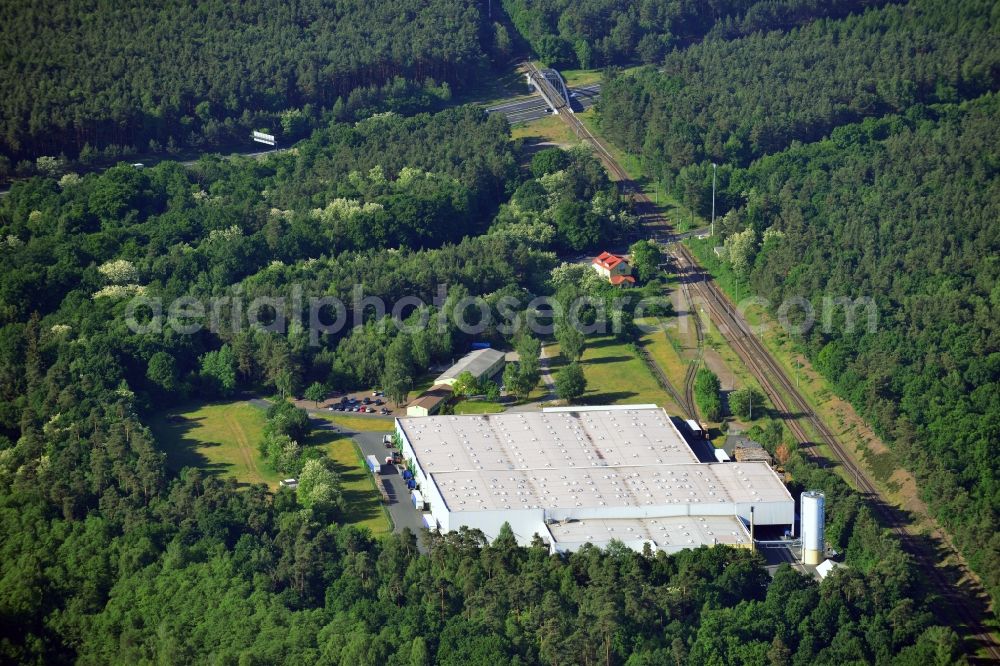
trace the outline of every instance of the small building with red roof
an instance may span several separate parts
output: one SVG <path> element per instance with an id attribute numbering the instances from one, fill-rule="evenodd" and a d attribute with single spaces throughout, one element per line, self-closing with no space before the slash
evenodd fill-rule
<path id="1" fill-rule="evenodd" d="M 624 257 L 605 251 L 592 260 L 592 268 L 606 279 L 613 285 L 621 287 L 635 285 L 635 280 L 631 274 L 631 268 L 627 261 Z"/>

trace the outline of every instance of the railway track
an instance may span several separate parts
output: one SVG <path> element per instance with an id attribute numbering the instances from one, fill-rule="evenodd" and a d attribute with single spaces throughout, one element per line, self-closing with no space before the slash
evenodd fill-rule
<path id="1" fill-rule="evenodd" d="M 690 418 L 699 421 L 694 392 L 697 374 L 704 351 L 704 331 L 699 313 L 696 309 L 694 301 L 691 296 L 689 287 L 687 282 L 688 276 L 684 275 L 681 290 L 684 295 L 689 319 L 694 322 L 697 347 L 696 358 L 690 362 L 685 375 L 684 390 Z"/>
<path id="2" fill-rule="evenodd" d="M 643 360 L 660 386 L 669 394 L 672 400 L 684 410 L 689 418 L 696 418 L 696 415 L 692 415 L 689 407 L 685 404 L 685 400 L 673 385 L 662 369 L 645 349 L 640 348 L 640 353 Z"/>
<path id="3" fill-rule="evenodd" d="M 699 418 L 697 412 L 694 396 L 694 386 L 700 361 L 696 359 L 690 362 L 686 371 L 684 386 L 684 397 L 690 418 L 698 422 Z"/>
<path id="4" fill-rule="evenodd" d="M 682 243 L 674 243 L 668 250 L 677 263 L 678 273 L 683 269 L 691 290 L 695 292 L 724 337 L 759 383 L 806 454 L 823 467 L 829 462 L 815 446 L 816 442 L 806 429 L 806 424 L 817 436 L 818 443 L 826 446 L 837 464 L 851 477 L 875 513 L 898 538 L 949 607 L 941 616 L 956 618 L 969 629 L 967 636 L 976 641 L 990 662 L 1000 663 L 1000 645 L 982 623 L 977 613 L 970 608 L 968 601 L 938 568 L 935 558 L 924 552 L 898 520 L 898 511 L 885 500 L 867 473 L 857 465 L 834 433 L 815 413 L 742 316 L 714 282 L 702 270 L 690 251 Z M 669 225 L 653 208 L 650 199 L 637 188 L 610 152 L 569 109 L 534 66 L 528 63 L 527 67 L 540 81 L 543 94 L 550 95 L 560 115 L 578 137 L 592 145 L 601 160 L 631 199 L 650 211 L 642 217 L 651 237 L 660 238 L 669 235 Z M 693 381 L 697 368 L 693 363 L 687 373 L 692 376 L 690 393 L 686 375 L 684 400 L 689 410 L 693 410 Z M 690 313 L 696 313 L 690 291 L 685 291 Z M 700 320 L 695 314 L 700 349 L 703 333 Z"/>
<path id="5" fill-rule="evenodd" d="M 967 603 L 937 566 L 933 558 L 924 553 L 900 522 L 897 510 L 882 498 L 878 489 L 865 470 L 855 464 L 841 442 L 823 420 L 817 416 L 782 369 L 743 319 L 735 315 L 735 309 L 718 287 L 706 278 L 696 283 L 714 319 L 729 328 L 730 335 L 723 334 L 751 372 L 756 377 L 798 442 L 804 446 L 803 451 L 822 466 L 826 466 L 827 460 L 814 446 L 814 440 L 803 425 L 803 421 L 815 432 L 820 443 L 828 447 L 836 461 L 849 476 L 853 478 L 858 489 L 881 520 L 900 540 L 903 546 L 917 562 L 927 579 L 931 582 L 954 612 L 948 616 L 962 618 L 963 623 L 973 632 L 973 637 L 987 653 L 990 660 L 1000 663 L 1000 648 L 991 634 L 982 625 L 975 613 L 969 609 Z M 678 245 L 679 253 L 689 265 L 696 265 L 690 251 L 682 245 Z"/>

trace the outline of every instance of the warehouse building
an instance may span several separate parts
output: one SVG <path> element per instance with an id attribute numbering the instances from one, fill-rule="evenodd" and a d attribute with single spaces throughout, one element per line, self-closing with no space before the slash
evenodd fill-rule
<path id="1" fill-rule="evenodd" d="M 652 405 L 554 409 L 541 412 L 396 419 L 396 429 L 432 519 L 427 521 L 444 532 L 462 527 L 478 528 L 491 540 L 507 521 L 521 544 L 528 544 L 537 533 L 555 551 L 573 551 L 588 542 L 601 547 L 616 539 L 638 550 L 646 546 L 668 552 L 701 545 L 725 544 L 749 547 L 751 520 L 757 525 L 790 525 L 794 518 L 794 501 L 777 475 L 764 463 L 700 463 L 665 411 Z"/>
<path id="2" fill-rule="evenodd" d="M 435 384 L 453 386 L 459 376 L 464 372 L 470 372 L 475 379 L 490 378 L 504 370 L 506 353 L 490 348 L 484 348 L 475 350 L 464 356 L 450 367 L 435 380 Z"/>
<path id="3" fill-rule="evenodd" d="M 452 387 L 444 384 L 438 384 L 433 386 L 415 399 L 407 406 L 407 416 L 414 417 L 419 417 L 428 416 L 439 413 L 442 407 L 453 397 Z"/>

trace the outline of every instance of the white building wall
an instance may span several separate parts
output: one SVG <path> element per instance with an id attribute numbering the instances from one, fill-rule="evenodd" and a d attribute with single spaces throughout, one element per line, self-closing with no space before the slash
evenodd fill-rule
<path id="1" fill-rule="evenodd" d="M 596 506 L 529 509 L 471 511 L 454 511 L 448 506 L 433 480 L 420 466 L 412 446 L 397 418 L 396 431 L 400 438 L 404 457 L 410 462 L 417 482 L 433 516 L 443 531 L 456 530 L 463 526 L 479 529 L 491 540 L 495 538 L 504 522 L 508 522 L 520 543 L 528 544 L 536 533 L 553 543 L 550 533 L 545 524 L 545 520 L 637 518 L 651 518 L 685 516 L 738 516 L 749 526 L 750 508 L 754 507 L 754 518 L 757 525 L 791 525 L 795 518 L 795 505 L 793 499 L 738 503 L 730 502 L 692 502 L 684 501 L 662 505 L 630 506 Z M 576 550 L 580 545 L 559 543 L 559 550 Z M 676 427 L 668 420 L 669 427 L 676 431 Z M 803 516 L 807 512 L 803 501 Z"/>
<path id="2" fill-rule="evenodd" d="M 460 526 L 466 526 L 470 528 L 480 529 L 490 541 L 495 539 L 504 523 L 509 523 L 516 538 L 521 545 L 528 545 L 536 533 L 544 538 L 549 534 L 544 522 L 544 512 L 540 509 L 530 509 L 526 510 L 472 511 L 452 512 L 449 519 L 453 525 L 451 529 L 456 529 Z"/>
<path id="3" fill-rule="evenodd" d="M 402 452 L 404 459 L 410 462 L 415 474 L 417 483 L 422 487 L 427 483 L 427 477 L 423 470 L 420 468 L 418 459 L 397 417 L 395 420 L 395 432 L 399 435 L 402 445 Z"/>
<path id="4" fill-rule="evenodd" d="M 735 505 L 734 514 L 743 519 L 747 525 L 750 521 L 750 507 L 754 507 L 754 520 L 757 525 L 791 525 L 794 521 L 794 500 L 785 501 L 741 503 Z"/>
<path id="5" fill-rule="evenodd" d="M 431 513 L 435 518 L 440 526 L 442 532 L 449 531 L 452 527 L 451 512 L 435 483 L 431 481 L 420 484 L 426 502 L 427 502 Z M 462 523 L 455 523 L 454 529 L 457 529 Z"/>
<path id="6" fill-rule="evenodd" d="M 546 510 L 546 517 L 556 520 L 580 519 L 651 518 L 689 516 L 738 516 L 748 524 L 750 520 L 750 507 L 754 506 L 754 517 L 757 525 L 773 525 L 792 524 L 794 517 L 794 500 L 789 500 L 749 503 L 715 502 L 702 502 L 696 503 L 680 502 L 676 504 L 637 506 L 595 506 L 552 508 Z"/>

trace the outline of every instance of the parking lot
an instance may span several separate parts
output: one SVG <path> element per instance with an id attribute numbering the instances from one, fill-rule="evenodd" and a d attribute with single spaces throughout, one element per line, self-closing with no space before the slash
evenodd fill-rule
<path id="1" fill-rule="evenodd" d="M 410 492 L 395 466 L 390 464 L 383 464 L 380 471 L 383 484 L 389 497 L 388 511 L 393 522 L 395 531 L 400 532 L 405 528 L 409 528 L 413 533 L 419 536 L 422 525 L 421 514 L 413 507 L 410 497 Z M 364 456 L 373 455 L 380 461 L 384 460 L 387 455 L 391 455 L 392 451 L 383 444 L 383 433 L 365 432 L 351 434 L 358 444 Z"/>
<path id="2" fill-rule="evenodd" d="M 294 401 L 297 406 L 309 410 L 321 410 L 335 412 L 362 414 L 369 414 L 379 416 L 393 416 L 405 414 L 405 405 L 401 406 L 387 399 L 382 391 L 359 391 L 347 393 L 336 393 L 324 400 L 317 403 L 311 400 L 301 399 Z"/>
<path id="3" fill-rule="evenodd" d="M 331 411 L 341 412 L 362 413 L 386 415 L 390 415 L 394 410 L 387 405 L 383 392 L 379 391 L 374 391 L 369 394 L 351 395 L 346 395 L 334 400 L 325 408 Z"/>

